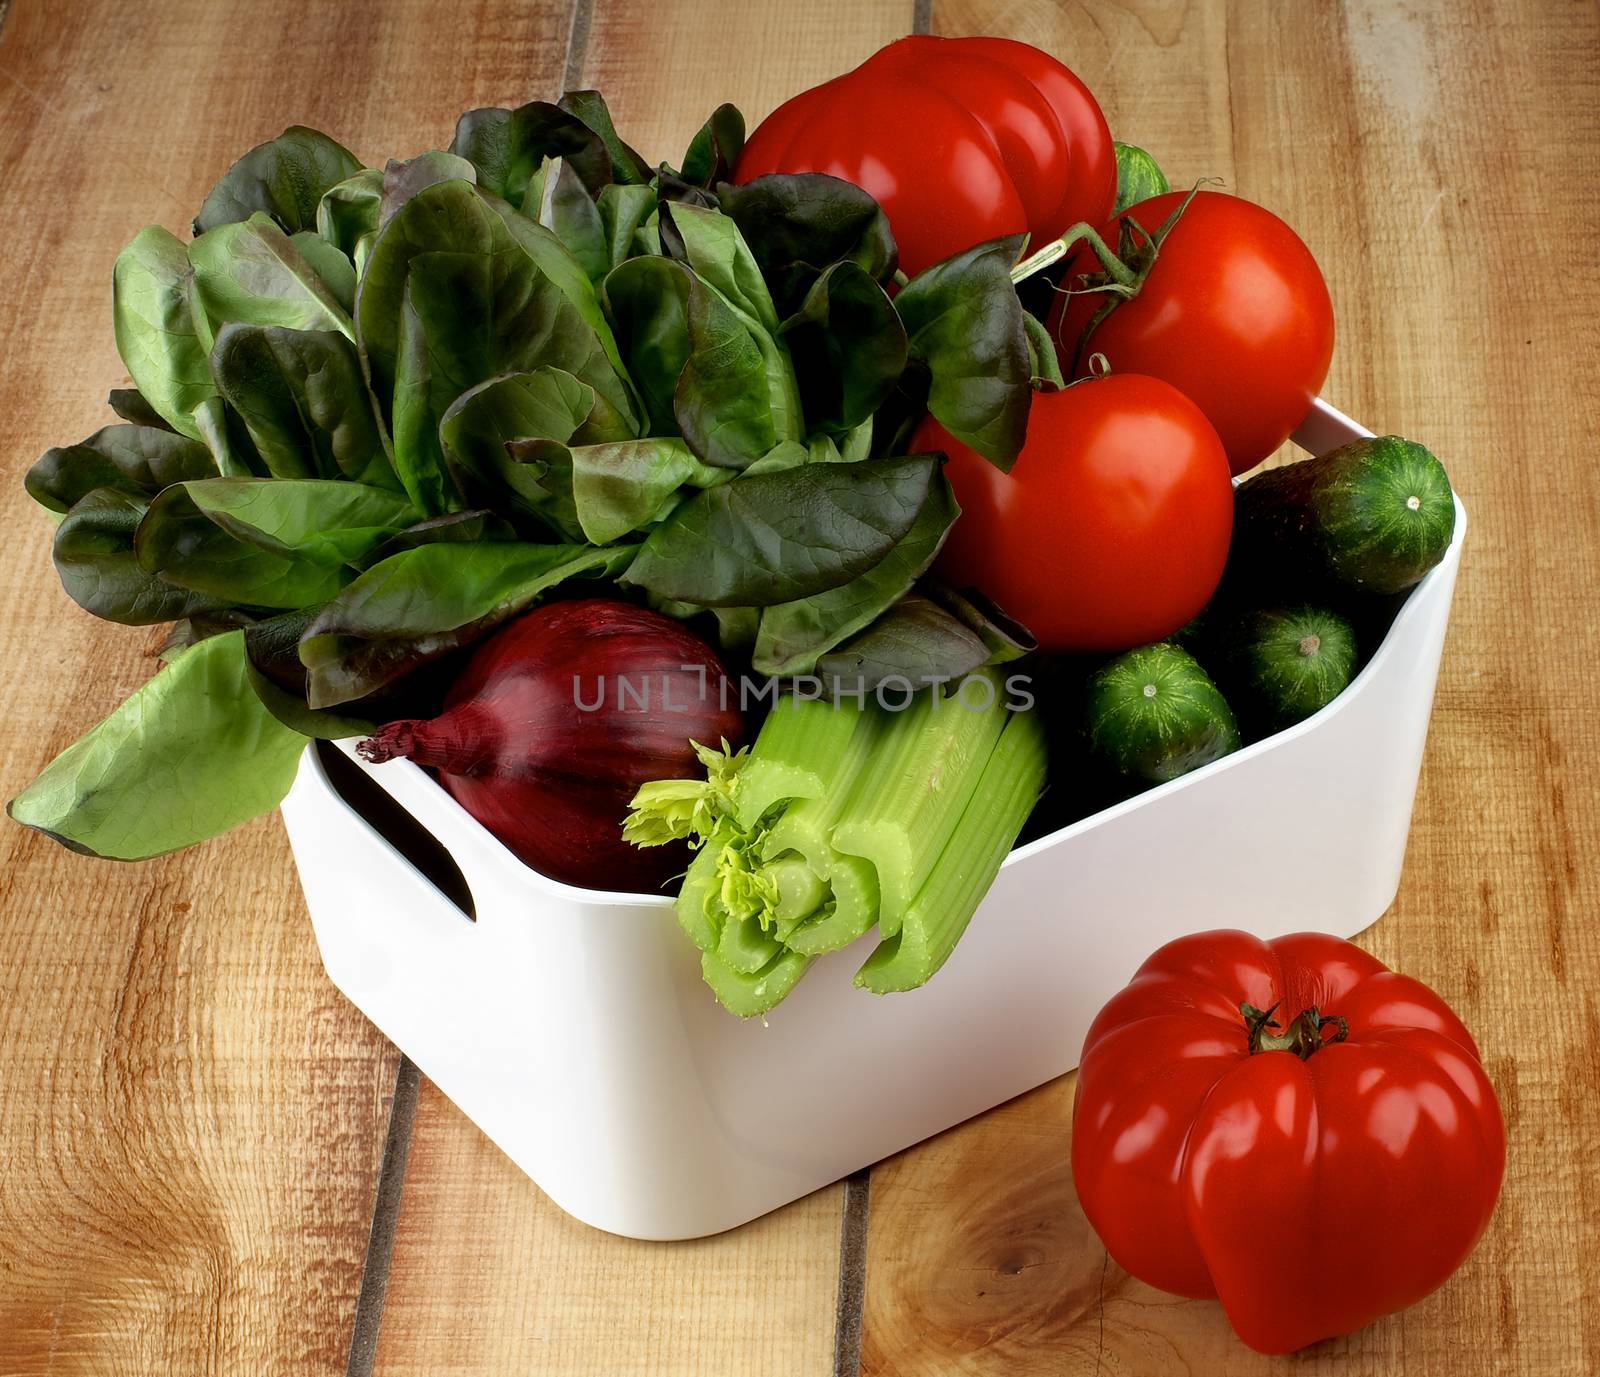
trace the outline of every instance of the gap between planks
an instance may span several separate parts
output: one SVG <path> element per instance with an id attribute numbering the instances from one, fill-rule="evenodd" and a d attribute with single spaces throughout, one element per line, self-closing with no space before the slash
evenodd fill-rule
<path id="1" fill-rule="evenodd" d="M 845 1181 L 842 1208 L 833 1377 L 859 1377 L 867 1259 L 871 1166 L 854 1173 Z M 913 0 L 910 27 L 911 34 L 926 35 L 932 32 L 932 0 Z M 578 0 L 579 6 L 586 6 L 590 0 Z"/>
<path id="2" fill-rule="evenodd" d="M 866 1272 L 871 1170 L 869 1166 L 853 1174 L 844 1183 L 840 1240 L 840 1260 L 836 1309 L 836 1324 L 833 1377 L 859 1377 Z"/>
<path id="3" fill-rule="evenodd" d="M 355 1311 L 346 1377 L 372 1377 L 387 1294 L 398 1219 L 416 1115 L 421 1076 L 415 1063 L 403 1054 L 399 1062 L 386 1139 L 375 1194 L 372 1222 Z M 835 1321 L 833 1377 L 859 1377 L 867 1258 L 871 1167 L 859 1170 L 843 1182 Z"/>
<path id="4" fill-rule="evenodd" d="M 415 1120 L 420 1083 L 419 1069 L 402 1050 L 375 1196 L 369 1237 L 352 1326 L 346 1377 L 372 1377 L 387 1294 L 398 1219 Z M 586 60 L 594 0 L 574 0 L 563 69 L 562 91 L 579 89 Z M 11 0 L 0 0 L 0 31 L 3 27 Z"/>
<path id="5" fill-rule="evenodd" d="M 563 70 L 563 93 L 581 88 L 587 59 L 594 0 L 575 0 L 569 32 L 566 59 Z"/>
<path id="6" fill-rule="evenodd" d="M 372 1377 L 388 1285 L 397 1223 L 415 1118 L 420 1080 L 418 1068 L 403 1052 L 398 1067 L 391 1111 L 375 1196 L 371 1226 L 352 1328 L 347 1377 Z"/>

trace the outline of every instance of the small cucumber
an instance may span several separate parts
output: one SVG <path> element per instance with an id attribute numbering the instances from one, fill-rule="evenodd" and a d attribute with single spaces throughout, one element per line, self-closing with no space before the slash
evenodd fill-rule
<path id="1" fill-rule="evenodd" d="M 1364 593 L 1391 594 L 1410 588 L 1443 558 L 1453 538 L 1455 509 L 1450 483 L 1440 462 L 1422 445 L 1394 436 L 1356 440 L 1325 455 L 1263 472 L 1237 489 L 1234 534 L 1227 583 L 1236 595 L 1276 602 L 1290 588 L 1302 595 L 1340 586 Z"/>
<path id="2" fill-rule="evenodd" d="M 1226 629 L 1221 657 L 1222 678 L 1242 723 L 1253 736 L 1265 736 L 1304 720 L 1332 701 L 1347 687 L 1354 675 L 1358 658 L 1357 637 L 1349 622 L 1330 610 L 1308 606 L 1250 612 Z"/>
<path id="3" fill-rule="evenodd" d="M 1119 215 L 1133 205 L 1170 190 L 1169 182 L 1154 158 L 1143 148 L 1114 140 L 1113 146 L 1117 167 L 1117 188 L 1113 215 Z M 1153 224 L 1142 227 L 1152 234 L 1158 226 Z"/>
<path id="4" fill-rule="evenodd" d="M 1240 737 L 1235 718 L 1221 692 L 1190 653 L 1170 644 L 1160 643 L 1125 652 L 1101 668 L 1089 681 L 1086 705 L 1086 727 L 1090 753 L 1118 774 L 1150 783 L 1167 782 L 1239 748 Z"/>

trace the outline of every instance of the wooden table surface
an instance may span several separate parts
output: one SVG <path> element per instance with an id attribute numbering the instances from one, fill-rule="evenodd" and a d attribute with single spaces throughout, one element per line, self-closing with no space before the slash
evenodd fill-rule
<path id="1" fill-rule="evenodd" d="M 1446 993 L 1482 1043 L 1511 1131 L 1506 1191 L 1485 1241 L 1454 1280 L 1414 1309 L 1290 1359 L 1259 1359 L 1234 1342 L 1216 1305 L 1159 1295 L 1110 1263 L 1077 1206 L 1068 1167 L 1070 1076 L 728 1236 L 680 1246 L 635 1244 L 586 1230 L 553 1208 L 323 977 L 281 825 L 273 816 L 188 853 L 132 867 L 84 860 L 8 823 L 0 843 L 0 1377 L 28 1374 L 742 1374 L 1384 1373 L 1600 1372 L 1600 927 L 1596 920 L 1598 418 L 1600 17 L 1592 0 L 1345 0 L 809 0 L 469 0 L 278 0 L 0 0 L 0 507 L 3 517 L 0 785 L 7 797 L 150 670 L 151 639 L 77 612 L 49 572 L 49 523 L 22 497 L 20 475 L 39 452 L 105 424 L 104 391 L 124 378 L 110 334 L 110 265 L 119 246 L 149 220 L 180 230 L 230 159 L 292 121 L 327 129 L 371 163 L 446 143 L 459 110 L 600 86 L 632 143 L 672 158 L 713 103 L 732 98 L 750 118 L 907 31 L 1004 33 L 1049 47 L 1090 82 L 1119 136 L 1151 147 L 1177 184 L 1210 173 L 1289 218 L 1324 265 L 1341 333 L 1327 395 L 1374 427 L 1421 438 L 1446 459 L 1472 519 L 1399 901 L 1361 942 Z"/>

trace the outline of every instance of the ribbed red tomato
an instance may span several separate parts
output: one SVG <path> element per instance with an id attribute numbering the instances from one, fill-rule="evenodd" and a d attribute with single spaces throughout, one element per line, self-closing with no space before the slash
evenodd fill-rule
<path id="1" fill-rule="evenodd" d="M 1199 405 L 1222 438 L 1234 473 L 1244 473 L 1276 450 L 1306 415 L 1327 374 L 1334 345 L 1334 316 L 1326 284 L 1311 252 L 1288 225 L 1260 205 L 1218 191 L 1197 192 L 1164 242 L 1136 297 L 1118 303 L 1095 329 L 1076 362 L 1079 376 L 1086 375 L 1092 353 L 1103 354 L 1113 370 L 1151 374 L 1177 386 Z M 1057 297 L 1048 325 L 1063 347 L 1063 368 L 1068 370 L 1085 325 L 1107 298 L 1092 293 Z M 1132 216 L 1147 233 L 1158 229 L 1187 193 L 1170 192 L 1134 205 L 1101 232 L 1108 245 L 1117 246 L 1120 218 Z M 1099 272 L 1100 264 L 1086 247 L 1071 257 L 1063 281 L 1070 286 L 1080 274 Z"/>
<path id="2" fill-rule="evenodd" d="M 1098 225 L 1115 203 L 1116 165 L 1110 133 L 1099 107 L 1083 83 L 1054 57 L 1027 44 L 997 37 L 945 38 L 920 35 L 893 41 L 855 69 L 785 101 L 752 133 L 738 162 L 734 180 L 742 183 L 772 172 L 821 172 L 855 183 L 876 197 L 890 221 L 904 269 L 909 275 L 974 244 L 1027 229 L 1036 247 L 1080 220 Z"/>
<path id="3" fill-rule="evenodd" d="M 1217 1296 L 1240 1339 L 1262 1352 L 1279 1353 L 1358 1328 L 1429 1295 L 1457 1269 L 1485 1230 L 1499 1193 L 1505 1157 L 1504 1120 L 1472 1037 L 1438 994 L 1339 938 L 1309 932 L 1265 941 L 1239 931 L 1215 931 L 1179 939 L 1158 950 L 1100 1013 L 1087 1034 L 1079 1071 L 1072 1146 L 1073 1175 L 1082 1207 L 1113 1258 L 1136 1278 L 1184 1296 Z"/>
<path id="4" fill-rule="evenodd" d="M 946 472 L 961 508 L 939 560 L 939 572 L 955 585 L 976 587 L 1025 626 L 1048 652 L 1115 651 L 1159 640 L 1197 615 L 1215 589 L 1224 567 L 1232 529 L 1233 498 L 1227 460 L 1215 432 L 1197 407 L 1173 387 L 1156 379 L 1129 374 L 1088 381 L 1032 398 L 1025 446 L 1009 473 L 1002 472 L 928 418 L 913 436 L 912 451 L 943 450 L 949 457 Z"/>

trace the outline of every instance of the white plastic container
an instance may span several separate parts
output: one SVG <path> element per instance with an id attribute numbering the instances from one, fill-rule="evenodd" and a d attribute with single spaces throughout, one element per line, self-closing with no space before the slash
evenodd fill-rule
<path id="1" fill-rule="evenodd" d="M 1458 504 L 1454 545 L 1405 603 L 1381 647 L 1349 690 L 1312 720 L 1012 852 L 947 966 L 923 990 L 881 998 L 853 988 L 850 978 L 875 938 L 821 959 L 768 1020 L 741 1022 L 717 1006 L 666 898 L 601 893 L 560 885 L 527 868 L 409 761 L 369 767 L 339 748 L 448 851 L 470 891 L 474 922 L 336 790 L 314 748 L 282 808 L 323 958 L 332 981 L 564 1210 L 597 1228 L 649 1240 L 702 1236 L 738 1225 L 1074 1068 L 1092 1016 L 1154 948 L 1186 932 L 1233 925 L 1267 936 L 1311 928 L 1349 937 L 1383 914 L 1396 892 L 1466 519 Z M 1315 454 L 1369 433 L 1320 401 L 1294 439 Z"/>

